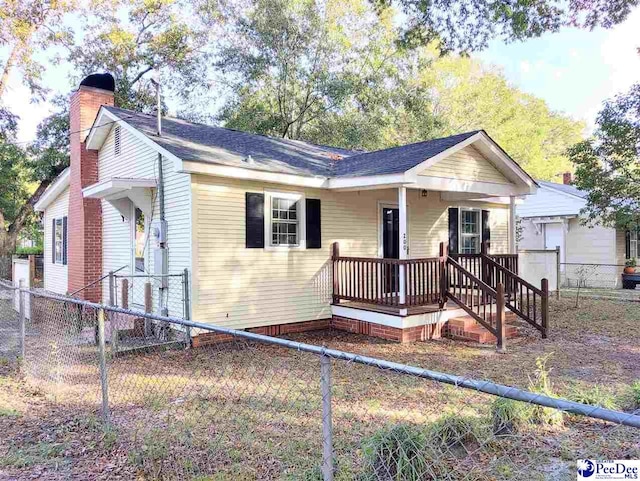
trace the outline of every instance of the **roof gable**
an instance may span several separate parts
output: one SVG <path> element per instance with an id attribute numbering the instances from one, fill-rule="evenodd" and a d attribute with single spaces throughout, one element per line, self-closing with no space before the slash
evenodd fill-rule
<path id="1" fill-rule="evenodd" d="M 439 177 L 463 180 L 487 182 L 506 184 L 511 183 L 495 166 L 490 160 L 471 144 L 455 152 L 423 170 L 417 173 L 418 175 Z"/>

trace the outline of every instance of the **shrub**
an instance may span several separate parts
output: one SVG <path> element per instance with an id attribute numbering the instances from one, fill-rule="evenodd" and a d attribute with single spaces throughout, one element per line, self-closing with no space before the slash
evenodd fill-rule
<path id="1" fill-rule="evenodd" d="M 412 425 L 398 424 L 390 428 L 382 429 L 363 442 L 363 452 L 365 463 L 363 478 L 367 480 L 388 479 L 393 480 L 414 481 L 427 479 L 424 474 L 429 472 L 429 464 L 426 453 L 428 447 L 427 438 L 423 432 Z"/>
<path id="2" fill-rule="evenodd" d="M 534 408 L 531 404 L 504 398 L 497 398 L 493 403 L 491 407 L 491 412 L 493 431 L 495 435 L 515 434 L 522 431 L 533 422 Z"/>
<path id="3" fill-rule="evenodd" d="M 635 411 L 636 410 L 640 410 L 640 380 L 636 380 L 631 386 L 629 396 L 629 402 L 631 410 Z"/>
<path id="4" fill-rule="evenodd" d="M 16 248 L 15 254 L 18 255 L 39 255 L 43 254 L 43 247 L 41 246 L 36 246 L 34 247 L 22 247 Z"/>
<path id="5" fill-rule="evenodd" d="M 430 431 L 431 439 L 442 447 L 451 448 L 467 445 L 477 440 L 479 429 L 478 419 L 466 416 L 462 416 L 455 414 L 449 414 L 434 423 Z"/>
<path id="6" fill-rule="evenodd" d="M 570 400 L 584 404 L 615 410 L 617 407 L 614 397 L 609 393 L 600 389 L 598 385 L 586 388 L 582 387 L 575 387 L 570 393 L 568 397 Z"/>

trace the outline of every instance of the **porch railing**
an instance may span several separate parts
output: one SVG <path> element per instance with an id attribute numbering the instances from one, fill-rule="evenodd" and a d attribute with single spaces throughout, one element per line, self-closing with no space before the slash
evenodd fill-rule
<path id="1" fill-rule="evenodd" d="M 404 260 L 396 259 L 352 257 L 340 257 L 337 245 L 334 243 L 333 262 L 333 299 L 335 303 L 345 300 L 383 306 L 400 307 L 406 307 L 436 304 L 441 302 L 441 258 L 437 257 L 433 258 L 411 259 Z"/>

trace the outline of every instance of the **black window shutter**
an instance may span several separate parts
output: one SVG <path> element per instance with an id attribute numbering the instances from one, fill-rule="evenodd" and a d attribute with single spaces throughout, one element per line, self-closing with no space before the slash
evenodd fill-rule
<path id="1" fill-rule="evenodd" d="M 68 234 L 67 225 L 67 216 L 63 217 L 63 265 L 67 265 L 67 244 L 68 246 L 67 239 L 68 237 L 67 232 Z"/>
<path id="2" fill-rule="evenodd" d="M 625 234 L 625 256 L 626 260 L 631 258 L 630 241 L 630 231 L 626 229 Z"/>
<path id="3" fill-rule="evenodd" d="M 458 219 L 459 215 L 459 208 L 449 208 L 449 221 L 449 254 L 458 254 L 459 250 L 458 244 L 459 240 L 459 223 Z"/>
<path id="4" fill-rule="evenodd" d="M 246 248 L 264 248 L 265 239 L 264 238 L 264 194 L 246 192 Z"/>
<path id="5" fill-rule="evenodd" d="M 56 218 L 52 219 L 52 238 L 51 236 L 52 242 L 52 263 L 55 264 L 56 258 Z"/>
<path id="6" fill-rule="evenodd" d="M 489 218 L 490 218 L 490 210 L 482 210 L 482 242 L 486 244 L 488 250 L 490 247 L 490 242 L 491 238 Z"/>
<path id="7" fill-rule="evenodd" d="M 306 199 L 306 247 L 312 249 L 317 249 L 321 248 L 321 201 L 318 199 Z"/>

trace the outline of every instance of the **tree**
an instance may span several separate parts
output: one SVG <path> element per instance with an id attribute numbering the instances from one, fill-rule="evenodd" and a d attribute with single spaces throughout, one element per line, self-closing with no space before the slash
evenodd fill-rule
<path id="1" fill-rule="evenodd" d="M 599 223 L 606 226 L 624 228 L 640 226 L 640 125 L 640 84 L 636 84 L 627 93 L 619 95 L 605 102 L 596 119 L 596 127 L 593 137 L 578 143 L 570 149 L 569 156 L 576 167 L 574 185 L 587 192 L 587 204 L 583 212 L 588 223 Z"/>
<path id="2" fill-rule="evenodd" d="M 435 41 L 440 42 L 441 53 L 458 52 L 470 52 L 486 48 L 491 39 L 498 38 L 507 42 L 524 40 L 537 37 L 547 32 L 556 32 L 562 27 L 567 26 L 591 29 L 598 27 L 609 28 L 622 22 L 627 18 L 633 7 L 638 6 L 638 0 L 594 0 L 562 2 L 557 0 L 506 0 L 489 2 L 482 0 L 398 0 L 407 18 L 403 36 L 404 43 L 410 45 L 421 44 L 425 45 Z M 384 8 L 392 4 L 392 0 L 371 0 L 378 8 Z"/>
<path id="3" fill-rule="evenodd" d="M 165 93 L 176 93 L 185 98 L 207 82 L 205 48 L 207 33 L 196 20 L 189 3 L 176 0 L 129 0 L 124 3 L 123 9 L 118 9 L 110 14 L 98 15 L 99 24 L 90 26 L 82 44 L 71 50 L 69 59 L 80 77 L 99 71 L 106 71 L 114 75 L 116 82 L 116 106 L 141 111 L 154 111 L 156 103 L 154 88 L 148 80 L 153 73 L 164 77 L 163 88 Z"/>
<path id="4" fill-rule="evenodd" d="M 257 0 L 243 5 L 234 4 L 221 12 L 226 40 L 221 47 L 216 66 L 224 73 L 232 94 L 229 101 L 225 104 L 220 117 L 229 127 L 296 139 L 309 139 L 307 133 L 319 119 L 331 112 L 349 108 L 348 103 L 356 93 L 375 89 L 386 66 L 386 61 L 394 55 L 397 48 L 390 14 L 378 19 L 365 0 L 328 0 L 324 2 L 316 0 Z"/>
<path id="5" fill-rule="evenodd" d="M 73 0 L 0 0 L 0 46 L 8 46 L 9 53 L 0 76 L 0 99 L 4 94 L 10 75 L 14 69 L 19 68 L 22 74 L 23 80 L 34 94 L 44 96 L 44 89 L 41 83 L 44 68 L 34 57 L 35 52 L 39 53 L 55 45 L 69 45 L 72 40 L 72 30 L 64 26 L 63 19 L 66 14 L 77 9 L 77 3 Z"/>
<path id="6" fill-rule="evenodd" d="M 568 148 L 581 140 L 585 125 L 562 114 L 551 111 L 545 102 L 510 85 L 501 72 L 476 60 L 454 55 L 437 59 L 429 68 L 421 70 L 419 77 L 424 89 L 433 94 L 434 114 L 443 123 L 439 135 L 449 135 L 483 128 L 495 140 L 525 169 L 536 178 L 544 180 L 553 180 L 573 167 L 566 153 Z"/>
<path id="7" fill-rule="evenodd" d="M 19 234 L 35 220 L 33 207 L 49 185 L 69 164 L 69 127 L 68 112 L 63 110 L 43 120 L 37 129 L 37 140 L 25 150 L 15 144 L 15 136 L 17 128 L 17 117 L 5 110 L 0 110 L 0 182 L 3 187 L 0 191 L 0 256 L 9 254 L 14 251 Z M 58 105 L 62 105 L 62 100 L 57 100 Z"/>

